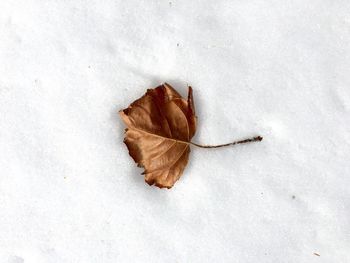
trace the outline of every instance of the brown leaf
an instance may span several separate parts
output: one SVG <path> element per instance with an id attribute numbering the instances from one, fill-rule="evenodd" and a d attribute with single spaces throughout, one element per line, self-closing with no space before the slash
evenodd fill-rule
<path id="1" fill-rule="evenodd" d="M 145 180 L 149 185 L 155 185 L 161 188 L 171 188 L 174 184 L 181 176 L 187 164 L 190 151 L 190 144 L 202 148 L 216 148 L 258 141 L 262 141 L 263 137 L 259 136 L 218 145 L 203 145 L 191 142 L 196 130 L 196 120 L 195 111 L 191 87 L 189 87 L 187 100 L 181 97 L 169 84 L 166 83 L 153 89 L 149 89 L 144 96 L 134 102 L 127 108 L 119 112 L 120 116 L 127 126 L 124 141 L 129 150 L 129 154 L 139 166 L 144 168 Z"/>
<path id="2" fill-rule="evenodd" d="M 196 131 L 196 120 L 195 111 L 191 87 L 188 88 L 188 96 L 187 100 L 181 97 L 177 91 L 166 83 L 153 89 L 149 89 L 144 96 L 134 102 L 127 108 L 119 112 L 122 119 L 127 126 L 124 141 L 128 148 L 130 155 L 139 166 L 144 168 L 145 181 L 150 185 L 154 184 L 161 188 L 171 188 L 174 184 L 181 176 L 188 161 L 190 150 L 190 142 Z"/>

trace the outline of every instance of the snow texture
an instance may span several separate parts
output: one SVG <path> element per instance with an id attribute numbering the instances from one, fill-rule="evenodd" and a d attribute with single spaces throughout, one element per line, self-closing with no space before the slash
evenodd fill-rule
<path id="1" fill-rule="evenodd" d="M 0 0 L 0 262 L 18 263 L 67 262 L 236 262 L 350 263 L 350 0 L 272 0 L 258 1 L 218 0 L 116 1 Z M 188 84 L 193 86 L 199 124 L 194 142 L 206 144 L 218 144 L 256 135 L 264 136 L 263 142 L 218 149 L 192 148 L 189 164 L 180 180 L 171 191 L 147 186 L 122 141 L 124 126 L 116 113 L 143 94 L 146 89 L 168 81 L 185 96 Z"/>

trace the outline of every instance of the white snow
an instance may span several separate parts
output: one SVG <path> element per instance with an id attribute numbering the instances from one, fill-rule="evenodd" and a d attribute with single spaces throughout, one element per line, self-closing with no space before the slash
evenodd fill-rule
<path id="1" fill-rule="evenodd" d="M 18 263 L 67 262 L 235 262 L 350 263 L 350 2 L 346 0 L 273 0 L 257 1 L 219 0 L 115 1 L 1 0 L 0 5 L 0 262 Z M 211 150 L 192 148 L 189 165 L 173 190 L 162 190 L 146 185 L 122 141 L 124 126 L 116 113 L 143 94 L 148 89 L 165 81 L 169 82 L 186 97 L 187 84 L 192 84 L 199 122 L 195 142 L 206 144 L 218 144 L 255 135 L 265 136 L 263 142 Z"/>

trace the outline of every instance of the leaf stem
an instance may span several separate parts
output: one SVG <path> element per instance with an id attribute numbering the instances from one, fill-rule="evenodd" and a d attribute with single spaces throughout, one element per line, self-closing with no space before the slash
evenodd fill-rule
<path id="1" fill-rule="evenodd" d="M 198 147 L 203 148 L 216 148 L 228 146 L 239 144 L 242 144 L 252 142 L 260 141 L 264 138 L 260 136 L 255 136 L 257 137 L 254 137 L 242 140 L 236 141 L 229 143 L 217 145 L 201 145 L 196 143 L 190 142 L 190 144 L 191 144 Z"/>

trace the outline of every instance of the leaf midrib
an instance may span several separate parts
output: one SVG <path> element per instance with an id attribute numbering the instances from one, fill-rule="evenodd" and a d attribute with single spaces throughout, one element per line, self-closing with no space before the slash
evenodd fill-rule
<path id="1" fill-rule="evenodd" d="M 133 127 L 129 129 L 137 130 L 137 131 L 145 133 L 155 137 L 161 138 L 163 139 L 172 141 L 181 143 L 189 145 L 190 143 L 191 145 L 191 142 L 183 141 L 184 140 L 175 139 L 159 135 L 146 131 L 142 129 L 139 129 L 135 127 Z"/>

